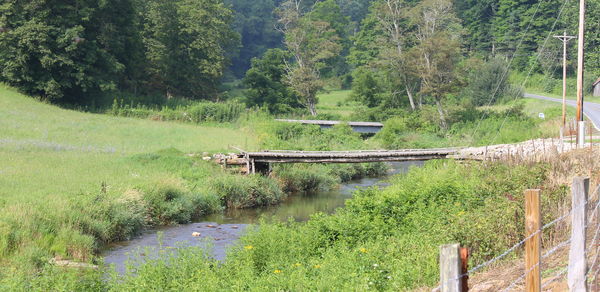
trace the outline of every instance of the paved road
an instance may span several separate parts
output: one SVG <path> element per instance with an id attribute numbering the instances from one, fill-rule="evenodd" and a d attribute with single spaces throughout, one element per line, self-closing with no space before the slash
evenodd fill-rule
<path id="1" fill-rule="evenodd" d="M 584 113 L 594 124 L 596 129 L 600 131 L 600 104 L 588 102 L 584 102 Z M 527 98 L 532 98 L 551 101 L 556 102 L 562 103 L 562 99 L 548 97 L 539 95 L 525 93 L 527 94 L 523 95 Z M 574 107 L 576 107 L 576 100 L 567 100 L 567 105 Z"/>

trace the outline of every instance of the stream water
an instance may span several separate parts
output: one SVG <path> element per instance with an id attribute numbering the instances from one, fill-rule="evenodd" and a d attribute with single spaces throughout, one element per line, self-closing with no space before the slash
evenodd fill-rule
<path id="1" fill-rule="evenodd" d="M 197 246 L 204 247 L 211 243 L 214 257 L 220 260 L 225 258 L 227 248 L 236 242 L 249 224 L 257 223 L 261 217 L 272 218 L 279 220 L 288 220 L 292 218 L 297 221 L 307 221 L 311 215 L 319 212 L 328 213 L 333 213 L 337 208 L 342 207 L 347 199 L 351 198 L 355 190 L 374 186 L 385 187 L 388 176 L 383 177 L 358 179 L 342 184 L 336 189 L 309 194 L 293 195 L 279 205 L 252 209 L 232 210 L 227 210 L 221 213 L 213 214 L 203 217 L 197 222 L 189 224 L 163 227 L 146 231 L 138 237 L 132 240 L 113 244 L 102 253 L 105 263 L 109 265 L 115 265 L 116 271 L 122 274 L 125 270 L 125 265 L 128 258 L 142 260 L 146 258 L 153 258 L 157 256 L 160 248 L 167 249 L 190 246 Z M 407 172 L 411 166 L 421 166 L 423 162 L 418 161 L 390 163 L 391 168 L 389 175 Z"/>

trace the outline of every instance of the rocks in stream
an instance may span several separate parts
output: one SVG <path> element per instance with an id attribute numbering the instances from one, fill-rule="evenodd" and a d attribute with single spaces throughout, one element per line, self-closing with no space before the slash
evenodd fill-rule
<path id="1" fill-rule="evenodd" d="M 90 269 L 96 269 L 99 267 L 96 265 L 85 263 L 76 262 L 74 261 L 64 260 L 56 258 L 53 258 L 49 260 L 49 263 L 54 265 L 57 266 L 71 268 L 78 268 L 83 269 L 81 268 Z"/>

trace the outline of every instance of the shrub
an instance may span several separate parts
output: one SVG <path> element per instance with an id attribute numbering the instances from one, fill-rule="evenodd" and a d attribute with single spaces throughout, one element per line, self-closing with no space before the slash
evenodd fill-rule
<path id="1" fill-rule="evenodd" d="M 284 192 L 313 192 L 330 188 L 337 183 L 336 177 L 328 174 L 326 166 L 320 165 L 306 165 L 300 166 L 296 165 L 290 166 L 279 166 L 274 169 L 274 174 L 278 179 Z"/>
<path id="2" fill-rule="evenodd" d="M 259 175 L 242 176 L 236 175 L 225 175 L 215 178 L 211 183 L 211 189 L 220 196 L 223 203 L 230 208 L 248 208 L 258 206 L 272 205 L 279 202 L 286 197 L 280 189 L 276 182 L 266 177 Z"/>
<path id="3" fill-rule="evenodd" d="M 175 183 L 166 181 L 168 182 L 161 183 L 144 192 L 143 197 L 148 209 L 149 218 L 151 223 L 157 225 L 165 225 L 175 223 L 188 223 L 192 219 L 193 211 L 196 209 L 193 205 L 190 195 L 182 187 Z"/>
<path id="4" fill-rule="evenodd" d="M 107 112 L 111 115 L 138 118 L 144 118 L 162 121 L 173 121 L 197 123 L 210 122 L 216 122 L 220 123 L 227 122 L 233 122 L 237 121 L 245 110 L 244 104 L 235 101 L 221 102 L 213 102 L 205 101 L 184 103 L 171 107 L 167 105 L 159 107 L 155 106 L 154 107 L 142 105 L 125 104 L 122 100 L 115 99 L 112 108 Z"/>

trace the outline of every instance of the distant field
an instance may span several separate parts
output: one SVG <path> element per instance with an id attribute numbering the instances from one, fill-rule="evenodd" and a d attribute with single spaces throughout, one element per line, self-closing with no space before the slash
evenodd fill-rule
<path id="1" fill-rule="evenodd" d="M 317 108 L 318 113 L 327 114 L 339 115 L 344 118 L 350 116 L 355 110 L 359 106 L 358 103 L 349 100 L 350 95 L 352 91 L 350 90 L 339 90 L 337 91 L 332 91 L 327 93 L 323 93 L 318 96 L 319 102 Z"/>

